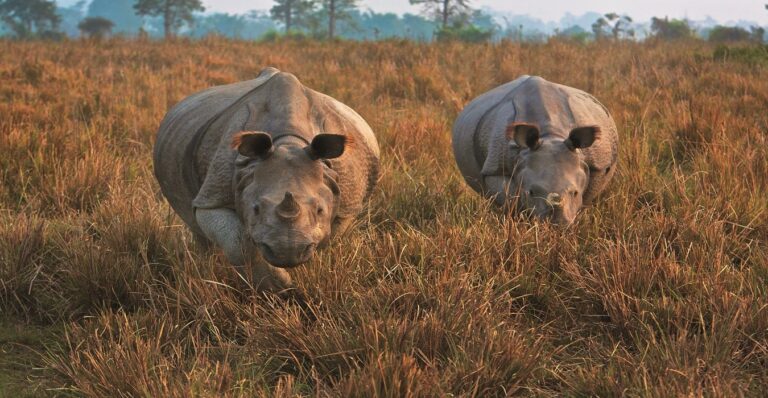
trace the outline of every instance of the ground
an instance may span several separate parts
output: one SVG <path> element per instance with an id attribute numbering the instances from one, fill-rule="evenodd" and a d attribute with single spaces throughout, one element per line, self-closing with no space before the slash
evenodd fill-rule
<path id="1" fill-rule="evenodd" d="M 768 59 L 765 48 L 744 46 L 722 50 L 701 42 L 495 44 L 489 45 L 382 43 L 247 42 L 219 40 L 157 42 L 116 40 L 0 43 L 0 396 L 410 396 L 761 396 L 768 383 L 768 145 Z M 377 133 L 382 151 L 382 175 L 369 206 L 352 229 L 310 263 L 291 272 L 309 300 L 307 309 L 256 293 L 215 253 L 200 248 L 160 195 L 151 170 L 151 149 L 157 127 L 168 108 L 189 94 L 210 86 L 253 78 L 266 65 L 290 71 L 309 87 L 333 96 L 359 112 Z M 618 173 L 607 191 L 568 228 L 558 228 L 504 212 L 470 190 L 459 175 L 450 151 L 450 129 L 455 116 L 470 99 L 524 73 L 586 90 L 603 102 L 616 119 L 621 141 Z"/>

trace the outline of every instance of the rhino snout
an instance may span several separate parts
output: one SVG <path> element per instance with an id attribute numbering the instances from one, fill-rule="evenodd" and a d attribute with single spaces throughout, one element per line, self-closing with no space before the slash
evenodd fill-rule
<path id="1" fill-rule="evenodd" d="M 567 226 L 573 222 L 575 217 L 570 210 L 568 200 L 558 193 L 549 193 L 545 196 L 540 196 L 539 201 L 536 205 L 536 210 L 534 214 L 541 220 L 546 220 L 557 225 Z"/>
<path id="2" fill-rule="evenodd" d="M 317 245 L 313 243 L 305 243 L 282 247 L 278 246 L 274 246 L 264 243 L 259 243 L 258 247 L 264 259 L 272 265 L 281 268 L 290 268 L 298 266 L 310 260 L 316 249 Z"/>
<path id="3" fill-rule="evenodd" d="M 553 208 L 550 214 L 550 218 L 551 222 L 557 225 L 567 226 L 572 222 L 565 214 L 562 207 L 553 207 Z"/>

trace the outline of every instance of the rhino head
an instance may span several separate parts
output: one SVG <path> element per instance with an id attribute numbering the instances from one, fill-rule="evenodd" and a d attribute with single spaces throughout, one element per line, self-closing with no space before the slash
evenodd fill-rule
<path id="1" fill-rule="evenodd" d="M 542 139 L 538 126 L 526 123 L 513 123 L 508 126 L 506 134 L 510 144 L 518 147 L 519 153 L 512 180 L 512 187 L 518 191 L 518 204 L 519 210 L 530 213 L 539 218 L 566 225 L 572 223 L 583 203 L 583 196 L 589 182 L 589 169 L 580 150 L 590 147 L 599 137 L 600 129 L 596 126 L 577 127 L 570 131 L 567 139 Z"/>
<path id="2" fill-rule="evenodd" d="M 236 207 L 250 238 L 266 261 L 275 266 L 287 269 L 309 261 L 316 249 L 328 243 L 340 193 L 336 180 L 337 175 L 329 166 L 328 160 L 342 156 L 346 143 L 346 136 L 334 134 L 318 134 L 309 145 L 292 136 L 283 136 L 285 142 L 280 145 L 274 144 L 270 135 L 262 132 L 242 132 L 234 137 L 233 146 L 246 160 L 237 175 Z"/>

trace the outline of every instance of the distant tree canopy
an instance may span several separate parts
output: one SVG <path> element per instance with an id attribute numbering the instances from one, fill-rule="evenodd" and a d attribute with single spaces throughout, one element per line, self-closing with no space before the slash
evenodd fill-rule
<path id="1" fill-rule="evenodd" d="M 302 30 L 310 27 L 310 20 L 315 10 L 316 4 L 315 0 L 275 0 L 275 4 L 270 10 L 270 14 L 273 19 L 283 24 L 286 34 L 293 30 Z"/>
<path id="2" fill-rule="evenodd" d="M 409 0 L 410 4 L 415 5 L 422 5 L 424 9 L 424 13 L 439 22 L 442 29 L 448 28 L 451 23 L 459 23 L 463 24 L 471 13 L 471 9 L 469 6 L 469 0 Z"/>
<path id="3" fill-rule="evenodd" d="M 36 35 L 44 35 L 56 31 L 60 22 L 60 17 L 57 15 L 55 2 L 51 0 L 0 0 L 0 18 L 14 33 L 17 37 L 24 38 Z"/>
<path id="4" fill-rule="evenodd" d="M 194 11 L 204 11 L 205 9 L 200 0 L 138 0 L 134 6 L 137 15 L 162 17 L 163 22 L 164 34 L 166 38 L 172 37 L 177 29 L 181 27 L 184 23 L 192 23 L 194 20 Z"/>
<path id="5" fill-rule="evenodd" d="M 750 40 L 752 36 L 750 32 L 743 28 L 739 27 L 732 27 L 717 25 L 710 31 L 708 40 L 714 42 L 726 42 L 745 41 Z"/>
<path id="6" fill-rule="evenodd" d="M 91 38 L 95 38 L 97 39 L 102 38 L 110 34 L 114 24 L 113 22 L 105 18 L 99 17 L 88 17 L 79 23 L 78 27 L 82 34 Z"/>
<path id="7" fill-rule="evenodd" d="M 136 34 L 141 28 L 143 24 L 142 17 L 136 14 L 134 7 L 136 0 L 94 0 L 88 5 L 87 17 L 100 17 L 108 19 L 114 23 L 113 31 L 126 34 Z"/>
<path id="8" fill-rule="evenodd" d="M 591 36 L 589 32 L 585 29 L 577 25 L 573 25 L 557 33 L 557 38 L 564 39 L 574 41 L 580 43 L 585 43 L 589 41 Z"/>
<path id="9" fill-rule="evenodd" d="M 673 40 L 689 38 L 693 37 L 693 30 L 690 26 L 687 21 L 674 19 L 671 20 L 667 18 L 662 19 L 654 17 L 651 20 L 651 30 L 654 37 L 667 40 Z"/>
<path id="10" fill-rule="evenodd" d="M 237 14 L 216 13 L 210 15 L 198 16 L 189 34 L 194 37 L 202 37 L 207 35 L 214 34 L 232 38 L 253 40 L 261 38 L 267 33 L 274 30 L 277 27 L 265 12 L 253 11 L 245 15 Z"/>
<path id="11" fill-rule="evenodd" d="M 766 31 L 765 28 L 758 26 L 752 26 L 750 29 L 752 40 L 759 43 L 763 43 L 765 40 L 765 35 Z"/>
<path id="12" fill-rule="evenodd" d="M 451 26 L 447 27 L 440 27 L 436 32 L 436 38 L 440 41 L 459 41 L 476 43 L 489 41 L 492 39 L 494 32 L 500 28 L 493 20 L 491 16 L 479 10 L 475 10 L 470 14 L 468 14 L 463 18 L 455 20 Z"/>

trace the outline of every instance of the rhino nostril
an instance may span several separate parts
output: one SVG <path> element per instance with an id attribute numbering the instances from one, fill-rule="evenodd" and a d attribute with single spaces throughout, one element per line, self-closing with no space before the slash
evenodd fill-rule
<path id="1" fill-rule="evenodd" d="M 265 243 L 259 243 L 259 250 L 263 258 L 270 262 L 275 261 L 276 258 L 277 260 L 277 256 L 270 246 Z"/>
<path id="2" fill-rule="evenodd" d="M 306 259 L 310 257 L 313 253 L 317 245 L 313 244 L 307 244 L 301 251 L 301 258 Z"/>
<path id="3" fill-rule="evenodd" d="M 264 255 L 269 258 L 275 258 L 275 254 L 271 247 L 268 245 L 264 243 L 259 243 L 258 246 L 263 255 Z"/>

